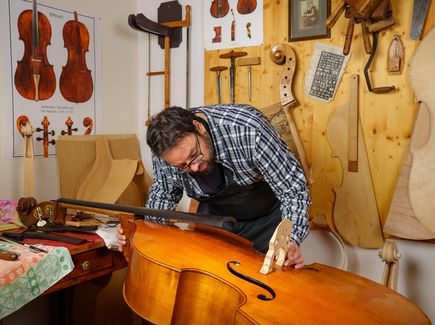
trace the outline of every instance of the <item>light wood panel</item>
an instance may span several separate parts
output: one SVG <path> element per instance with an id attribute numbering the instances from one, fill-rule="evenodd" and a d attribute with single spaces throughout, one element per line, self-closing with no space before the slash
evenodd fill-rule
<path id="1" fill-rule="evenodd" d="M 361 78 L 360 96 L 360 110 L 361 118 L 381 222 L 384 225 L 394 192 L 402 161 L 409 143 L 415 111 L 413 91 L 409 79 L 409 63 L 419 42 L 409 38 L 413 1 L 397 0 L 391 2 L 397 24 L 385 31 L 380 32 L 378 49 L 370 71 L 372 86 L 377 87 L 394 85 L 399 90 L 389 94 L 375 94 L 368 92 L 362 72 L 369 56 L 365 53 L 360 25 L 356 25 L 352 46 L 352 55 L 343 78 L 345 81 L 350 74 L 359 73 Z M 307 71 L 315 43 L 319 42 L 343 47 L 348 20 L 342 15 L 330 33 L 332 38 L 288 43 L 296 51 L 297 63 L 292 92 L 300 103 L 292 112 L 309 162 L 312 166 L 314 184 L 310 185 L 313 204 L 310 210 L 311 215 L 330 217 L 334 198 L 332 189 L 340 184 L 340 166 L 332 157 L 332 152 L 326 136 L 327 121 L 332 112 L 348 100 L 350 86 L 341 82 L 333 102 L 326 104 L 312 99 L 305 95 L 303 89 L 304 75 Z M 281 68 L 268 59 L 271 46 L 288 40 L 288 1 L 264 0 L 264 42 L 263 46 L 239 48 L 250 56 L 261 56 L 261 65 L 252 67 L 253 96 L 252 101 L 248 102 L 247 80 L 247 67 L 236 67 L 236 103 L 248 103 L 260 108 L 279 102 L 279 79 Z M 228 61 L 219 59 L 219 54 L 227 52 L 227 50 L 205 52 L 205 104 L 217 103 L 215 74 L 208 69 L 217 65 L 229 65 Z M 388 48 L 394 34 L 401 35 L 405 50 L 405 66 L 401 75 L 388 75 L 387 70 L 387 60 Z M 222 75 L 222 101 L 229 103 L 229 75 L 226 70 Z M 435 6 L 432 1 L 422 35 L 426 34 L 435 21 Z M 333 10 L 339 1 L 333 0 L 331 6 Z"/>

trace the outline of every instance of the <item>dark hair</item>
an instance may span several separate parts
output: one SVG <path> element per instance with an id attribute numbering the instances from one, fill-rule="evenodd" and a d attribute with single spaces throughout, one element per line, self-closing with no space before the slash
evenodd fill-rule
<path id="1" fill-rule="evenodd" d="M 147 131 L 147 143 L 152 151 L 156 156 L 160 156 L 166 150 L 174 147 L 179 144 L 180 140 L 188 134 L 197 132 L 193 122 L 195 116 L 193 113 L 180 107 L 172 106 L 162 111 L 153 117 Z"/>

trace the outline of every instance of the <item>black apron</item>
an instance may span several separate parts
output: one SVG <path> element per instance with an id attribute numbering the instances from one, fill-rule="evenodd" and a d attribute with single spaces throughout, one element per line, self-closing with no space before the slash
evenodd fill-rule
<path id="1" fill-rule="evenodd" d="M 202 199 L 195 198 L 200 202 L 198 209 L 198 213 L 232 216 L 236 218 L 237 222 L 235 226 L 228 230 L 253 242 L 255 249 L 263 253 L 267 252 L 270 240 L 276 228 L 282 219 L 279 201 L 267 183 L 263 181 L 246 186 L 241 186 L 236 183 L 233 178 L 232 171 L 227 168 L 223 167 L 227 186 L 218 193 Z M 188 193 L 192 191 L 187 175 L 183 175 L 186 188 Z"/>

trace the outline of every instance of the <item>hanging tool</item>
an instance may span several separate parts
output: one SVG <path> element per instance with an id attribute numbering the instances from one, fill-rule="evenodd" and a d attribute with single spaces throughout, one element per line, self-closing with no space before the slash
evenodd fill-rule
<path id="1" fill-rule="evenodd" d="M 242 58 L 238 60 L 238 65 L 241 66 L 248 66 L 248 85 L 249 101 L 253 100 L 252 99 L 252 89 L 251 70 L 251 66 L 254 65 L 260 65 L 261 63 L 261 58 L 259 57 L 250 57 L 246 58 Z"/>
<path id="2" fill-rule="evenodd" d="M 419 40 L 421 32 L 427 15 L 428 9 L 430 2 L 430 0 L 414 0 L 413 9 L 412 19 L 411 24 L 410 38 L 415 40 Z"/>
<path id="3" fill-rule="evenodd" d="M 404 47 L 400 35 L 394 35 L 389 47 L 388 54 L 388 72 L 392 74 L 401 74 L 403 70 L 404 64 L 404 57 L 405 59 L 404 51 Z"/>
<path id="4" fill-rule="evenodd" d="M 152 34 L 148 33 L 148 64 L 147 83 L 147 119 L 145 123 L 146 126 L 149 126 L 151 122 L 151 73 L 151 35 Z"/>
<path id="5" fill-rule="evenodd" d="M 370 0 L 366 1 L 356 0 L 341 0 L 330 16 L 326 19 L 325 23 L 326 27 L 331 28 L 333 27 L 340 16 L 345 10 L 347 7 L 352 8 L 356 15 L 357 15 L 361 18 L 368 18 L 375 11 L 378 6 L 383 0 Z"/>
<path id="6" fill-rule="evenodd" d="M 148 72 L 149 76 L 160 75 L 164 75 L 165 79 L 164 98 L 166 108 L 170 106 L 170 57 L 171 39 L 175 34 L 175 29 L 181 27 L 186 27 L 190 25 L 190 6 L 187 5 L 185 11 L 185 20 L 179 21 L 174 21 L 159 23 L 150 20 L 142 14 L 136 14 L 138 15 L 130 14 L 128 17 L 128 22 L 131 27 L 136 30 L 145 32 L 164 37 L 165 63 L 165 67 L 164 71 L 152 72 Z"/>
<path id="7" fill-rule="evenodd" d="M 373 34 L 372 32 L 373 38 L 373 48 L 368 61 L 364 69 L 364 73 L 368 89 L 371 92 L 378 94 L 388 93 L 396 89 L 395 86 L 380 87 L 374 88 L 372 86 L 370 80 L 369 73 L 369 69 L 372 62 L 375 54 L 376 53 L 378 38 L 378 32 L 374 32 Z"/>
<path id="8" fill-rule="evenodd" d="M 217 87 L 218 103 L 221 104 L 221 72 L 228 69 L 226 66 L 216 66 L 211 68 L 210 67 L 210 71 L 215 72 L 216 74 Z"/>
<path id="9" fill-rule="evenodd" d="M 235 104 L 235 59 L 239 57 L 245 56 L 248 54 L 245 52 L 241 51 L 237 52 L 233 50 L 230 51 L 230 52 L 222 54 L 218 57 L 226 59 L 230 59 L 230 93 L 231 103 Z"/>
<path id="10" fill-rule="evenodd" d="M 179 47 L 181 43 L 182 39 L 182 27 L 186 27 L 186 81 L 185 85 L 186 95 L 186 109 L 190 104 L 190 84 L 189 75 L 190 67 L 189 69 L 190 47 L 190 24 L 184 26 L 174 26 L 173 30 L 173 34 L 170 41 L 170 47 L 173 48 Z M 182 7 L 177 0 L 174 1 L 162 2 L 157 10 L 158 14 L 158 23 L 171 27 L 165 24 L 170 23 L 176 21 L 180 21 L 182 18 Z M 164 49 L 164 37 L 159 36 L 158 41 L 161 48 Z M 186 5 L 186 14 L 190 7 Z"/>
<path id="11" fill-rule="evenodd" d="M 345 43 L 343 51 L 343 55 L 348 55 L 353 35 L 354 24 L 359 24 L 361 25 L 364 44 L 366 54 L 370 54 L 372 49 L 370 42 L 369 33 L 367 29 L 366 20 L 364 17 L 359 14 L 351 7 L 347 7 L 345 13 L 345 17 L 349 19 L 349 23 L 348 28 L 345 39 Z"/>
<path id="12" fill-rule="evenodd" d="M 365 50 L 367 54 L 371 54 L 372 48 L 370 41 L 369 34 L 391 26 L 395 24 L 395 20 L 392 16 L 392 10 L 390 0 L 371 0 L 367 1 L 353 0 L 344 0 L 346 1 L 341 1 L 332 14 L 326 20 L 325 25 L 329 28 L 333 27 L 341 14 L 345 11 L 345 17 L 349 19 L 343 50 L 343 55 L 348 55 L 353 37 L 354 27 L 355 23 L 361 25 Z"/>

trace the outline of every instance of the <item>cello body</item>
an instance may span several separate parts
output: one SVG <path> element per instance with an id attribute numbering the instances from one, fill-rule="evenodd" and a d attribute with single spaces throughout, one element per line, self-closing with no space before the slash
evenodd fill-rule
<path id="1" fill-rule="evenodd" d="M 257 5 L 257 1 L 255 0 L 238 0 L 237 7 L 238 14 L 245 15 L 252 13 L 254 11 L 255 11 Z"/>
<path id="2" fill-rule="evenodd" d="M 121 223 L 129 241 L 123 251 L 129 261 L 128 271 L 124 286 L 124 298 L 133 311 L 148 321 L 158 324 L 348 324 L 430 324 L 429 319 L 417 306 L 399 294 L 375 282 L 353 274 L 320 264 L 314 264 L 307 268 L 296 270 L 291 267 L 277 268 L 267 275 L 259 273 L 265 255 L 251 249 L 250 242 L 235 235 L 215 228 L 196 225 L 194 229 L 186 230 L 139 221 L 128 221 L 121 216 Z M 228 270 L 228 265 L 232 261 L 237 261 L 241 265 L 232 267 L 242 273 L 261 282 L 272 289 L 277 295 L 273 299 L 265 289 L 236 276 Z M 267 301 L 259 299 L 258 294 L 269 296 Z"/>
<path id="3" fill-rule="evenodd" d="M 62 67 L 62 72 L 60 78 L 60 90 L 64 98 L 68 101 L 76 103 L 82 103 L 88 101 L 91 97 L 93 93 L 93 81 L 91 71 L 87 68 L 86 59 L 86 51 L 87 53 L 90 40 L 89 32 L 84 24 L 78 21 L 77 14 L 78 13 L 74 12 L 74 20 L 70 20 L 64 25 L 63 32 L 63 37 L 65 44 L 65 46 L 68 50 L 68 60 L 66 66 Z"/>
<path id="4" fill-rule="evenodd" d="M 37 11 L 35 1 L 33 5 L 33 10 L 25 10 L 19 15 L 17 23 L 19 32 L 19 39 L 24 42 L 24 54 L 22 60 L 18 62 L 14 77 L 14 84 L 19 94 L 25 98 L 31 100 L 45 100 L 49 98 L 54 94 L 56 87 L 56 78 L 54 72 L 53 67 L 49 62 L 47 56 L 47 48 L 50 43 L 52 31 L 50 22 L 46 16 L 42 13 Z M 38 40 L 33 40 L 33 28 L 37 28 Z M 37 23 L 33 21 L 33 17 L 37 17 Z"/>

